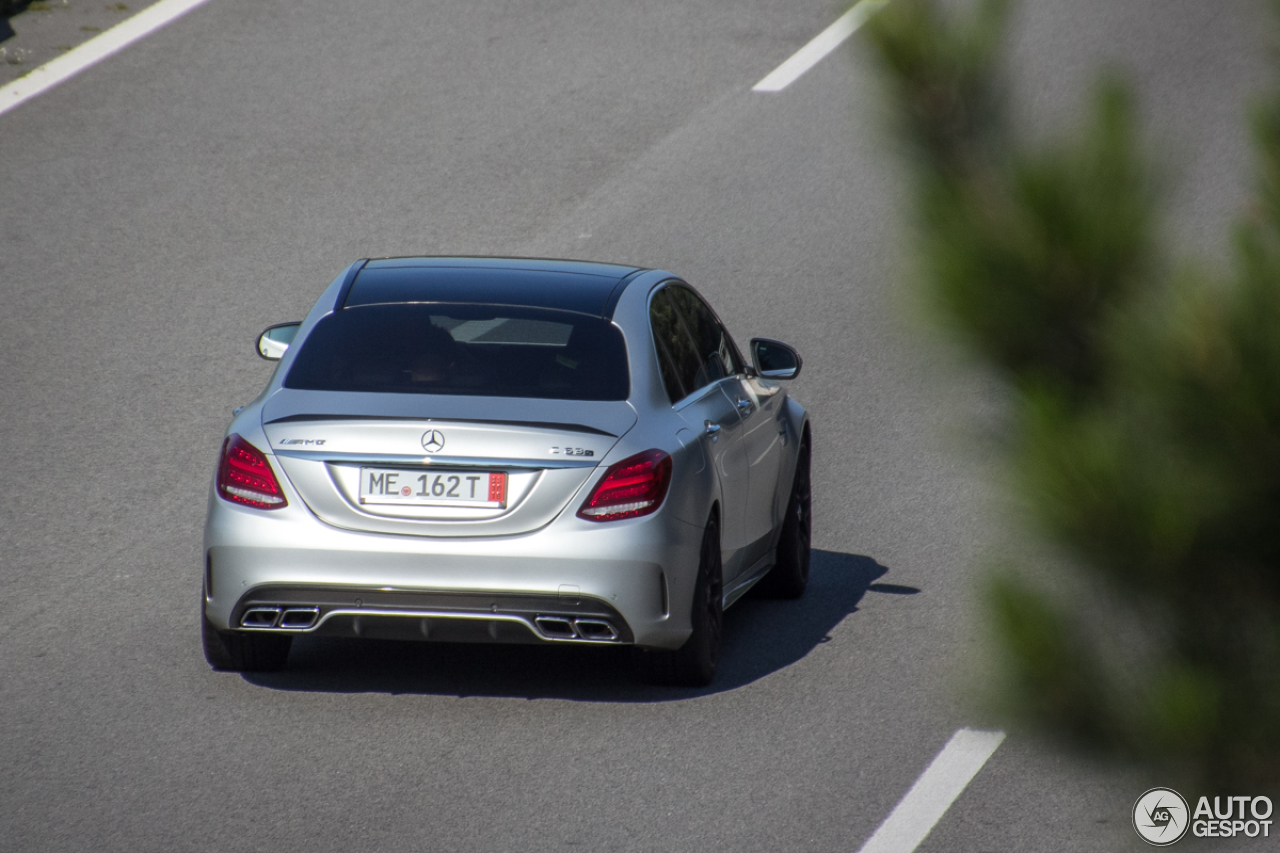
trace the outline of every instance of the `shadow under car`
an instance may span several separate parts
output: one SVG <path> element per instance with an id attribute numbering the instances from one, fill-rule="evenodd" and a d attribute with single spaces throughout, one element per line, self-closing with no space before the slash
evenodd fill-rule
<path id="1" fill-rule="evenodd" d="M 703 688 L 673 688 L 638 683 L 629 672 L 627 647 L 569 647 L 549 645 L 499 645 L 353 640 L 299 636 L 291 650 L 288 669 L 274 673 L 245 673 L 241 677 L 254 684 L 275 690 L 342 693 L 374 692 L 398 694 L 548 698 L 601 702 L 662 702 L 718 693 L 741 687 L 799 661 L 817 646 L 829 640 L 831 630 L 854 611 L 864 594 L 888 570 L 870 557 L 829 551 L 813 550 L 807 593 L 799 600 L 769 600 L 748 595 L 727 612 L 719 668 L 713 684 Z M 884 584 L 885 592 L 918 592 L 913 588 Z"/>

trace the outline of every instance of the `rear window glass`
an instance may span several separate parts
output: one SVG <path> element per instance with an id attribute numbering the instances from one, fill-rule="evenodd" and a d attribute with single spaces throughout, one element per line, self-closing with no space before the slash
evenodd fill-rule
<path id="1" fill-rule="evenodd" d="M 560 311 L 520 307 L 417 303 L 349 307 L 324 317 L 302 343 L 283 385 L 292 389 L 592 400 L 625 400 L 629 393 L 629 377 L 623 337 L 617 328 L 601 318 Z"/>

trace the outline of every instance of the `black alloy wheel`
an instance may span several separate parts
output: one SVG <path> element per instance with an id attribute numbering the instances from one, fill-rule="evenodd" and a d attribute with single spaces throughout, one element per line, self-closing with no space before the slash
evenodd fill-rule
<path id="1" fill-rule="evenodd" d="M 808 583 L 811 549 L 811 453 L 807 436 L 800 450 L 792 488 L 776 552 L 776 564 L 754 589 L 763 597 L 790 599 L 800 598 L 804 593 Z"/>
<path id="2" fill-rule="evenodd" d="M 664 685 L 698 687 L 709 685 L 715 677 L 720 655 L 723 627 L 723 587 L 720 539 L 717 522 L 712 518 L 706 527 L 701 545 L 699 564 L 691 611 L 692 634 L 681 648 L 674 650 L 634 649 L 633 663 L 637 675 L 645 681 Z"/>

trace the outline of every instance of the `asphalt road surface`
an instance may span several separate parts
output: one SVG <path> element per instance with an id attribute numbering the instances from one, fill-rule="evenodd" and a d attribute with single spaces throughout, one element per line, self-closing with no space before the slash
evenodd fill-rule
<path id="1" fill-rule="evenodd" d="M 981 674 L 972 581 L 983 563 L 1004 553 L 991 486 L 966 448 L 969 427 L 997 407 L 999 392 L 914 322 L 901 286 L 909 256 L 903 186 L 860 34 L 779 94 L 750 88 L 845 11 L 827 0 L 450 2 L 211 0 L 171 25 L 0 118 L 0 850 L 566 851 L 858 851 L 958 728 L 992 726 L 962 699 Z M 272 369 L 252 354 L 261 327 L 301 317 L 331 278 L 354 257 L 420 253 L 540 255 L 628 262 L 677 270 L 709 296 L 739 340 L 761 334 L 795 343 L 807 364 L 793 390 L 815 413 L 815 552 L 810 593 L 799 603 L 746 600 L 728 613 L 723 672 L 710 690 L 690 691 L 634 685 L 620 656 L 602 651 L 299 641 L 285 673 L 247 676 L 212 672 L 201 657 L 196 620 L 208 480 L 231 408 L 254 397 Z M 1249 95 L 1267 82 L 1264 3 L 1247 0 L 1037 0 L 1023 6 L 1012 43 L 1029 130 L 1070 126 L 1098 62 L 1111 62 L 1139 80 L 1149 133 L 1162 141 L 1172 178 L 1168 226 L 1189 251 L 1220 258 L 1225 224 L 1243 199 L 1250 166 L 1242 121 Z M 1085 764 L 1012 733 L 918 849 L 925 851 L 1145 850 L 1128 823 L 1133 800 L 1163 780 Z"/>

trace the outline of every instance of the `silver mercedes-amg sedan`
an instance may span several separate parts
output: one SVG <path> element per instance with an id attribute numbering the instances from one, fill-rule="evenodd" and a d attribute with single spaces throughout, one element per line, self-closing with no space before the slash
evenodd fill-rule
<path id="1" fill-rule="evenodd" d="M 671 272 L 562 260 L 418 257 L 355 261 L 327 288 L 304 321 L 269 327 L 258 339 L 258 353 L 280 362 L 262 394 L 235 413 L 211 485 L 205 534 L 202 637 L 206 658 L 216 669 L 279 670 L 298 635 L 470 642 L 630 645 L 638 675 L 661 684 L 706 685 L 713 679 L 719 656 L 723 610 L 753 588 L 768 595 L 797 598 L 805 590 L 809 565 L 811 432 L 808 414 L 779 384 L 802 369 L 798 352 L 777 340 L 751 339 L 749 364 L 704 298 Z"/>

